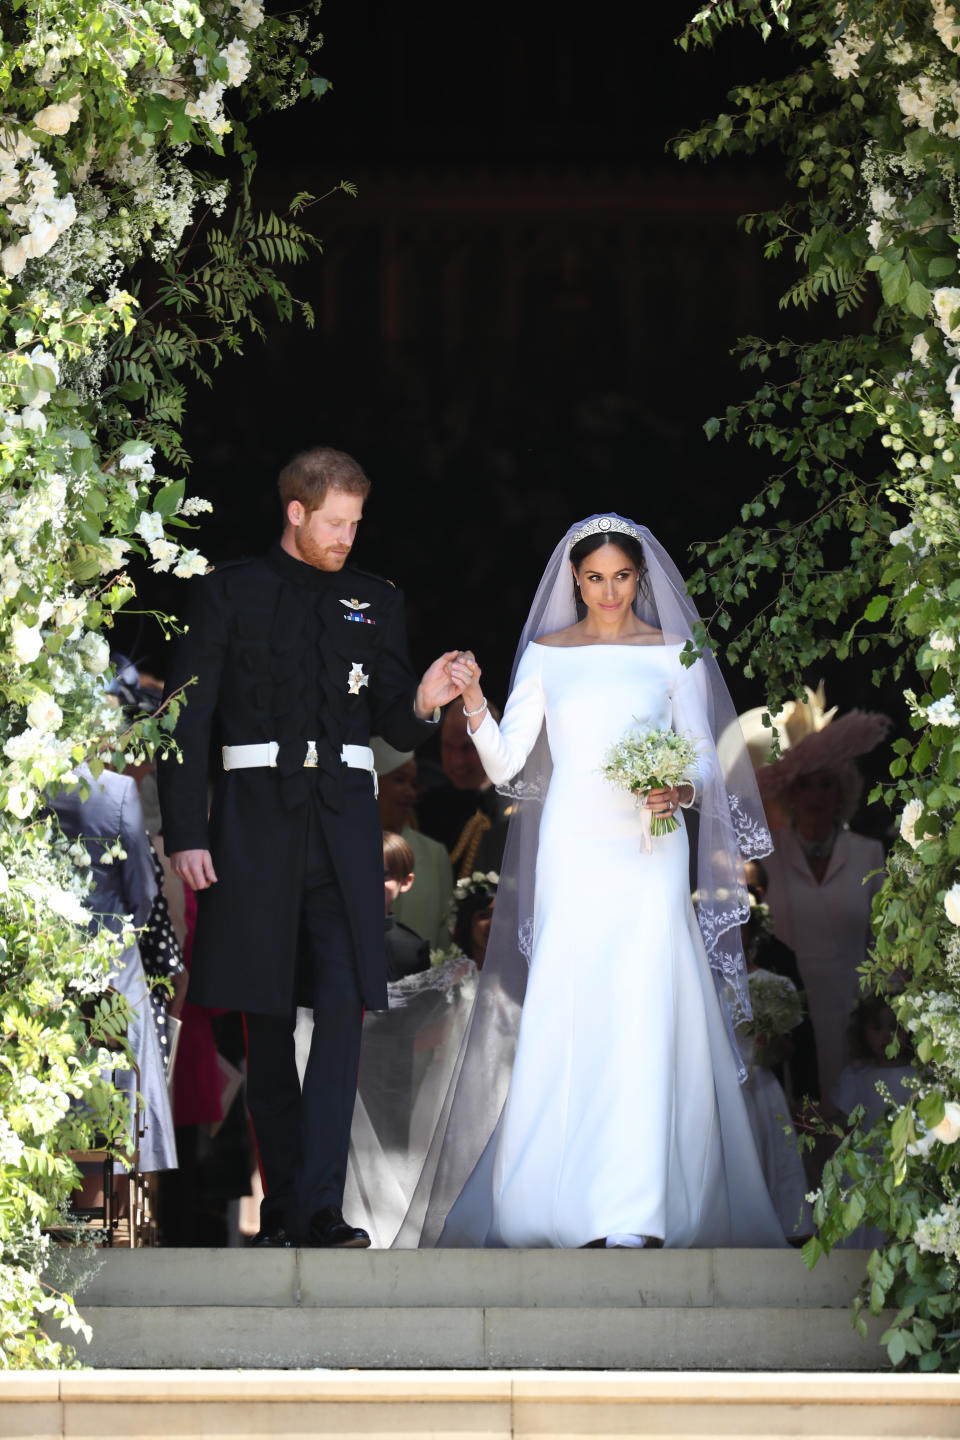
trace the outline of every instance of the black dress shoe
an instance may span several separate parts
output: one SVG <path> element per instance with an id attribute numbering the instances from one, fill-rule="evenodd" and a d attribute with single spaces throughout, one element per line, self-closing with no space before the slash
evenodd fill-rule
<path id="1" fill-rule="evenodd" d="M 283 1226 L 278 1224 L 262 1225 L 257 1234 L 249 1239 L 247 1243 L 249 1248 L 292 1248 L 294 1243 Z"/>
<path id="2" fill-rule="evenodd" d="M 331 1205 L 322 1208 L 313 1214 L 308 1227 L 307 1244 L 320 1248 L 366 1248 L 370 1246 L 370 1237 L 366 1231 L 358 1227 L 350 1226 L 344 1219 L 340 1207 Z"/>

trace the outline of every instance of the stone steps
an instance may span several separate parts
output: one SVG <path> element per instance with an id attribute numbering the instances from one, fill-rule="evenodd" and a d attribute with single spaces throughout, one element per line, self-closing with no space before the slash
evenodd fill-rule
<path id="1" fill-rule="evenodd" d="M 838 1252 L 808 1273 L 797 1251 L 380 1251 L 120 1250 L 101 1253 L 75 1270 L 77 1306 L 94 1327 L 93 1343 L 79 1346 L 80 1361 L 98 1368 L 459 1370 L 464 1369 L 775 1371 L 875 1371 L 884 1367 L 885 1354 L 878 1342 L 885 1320 L 872 1321 L 867 1342 L 851 1329 L 851 1305 L 866 1259 L 861 1252 Z"/>
<path id="2" fill-rule="evenodd" d="M 682 1437 L 686 1440 L 770 1440 L 774 1437 L 817 1437 L 821 1440 L 904 1440 L 956 1436 L 960 1427 L 960 1377 L 944 1375 L 777 1375 L 498 1371 L 423 1371 L 401 1374 L 379 1371 L 105 1371 L 0 1374 L 0 1433 L 8 1440 L 192 1440 L 301 1440 L 310 1435 L 350 1436 L 354 1440 L 460 1440 L 465 1434 L 477 1440 L 578 1440 L 582 1437 Z"/>

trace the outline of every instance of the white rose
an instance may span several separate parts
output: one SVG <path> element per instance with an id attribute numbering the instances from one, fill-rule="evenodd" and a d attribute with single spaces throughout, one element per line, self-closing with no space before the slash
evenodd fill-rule
<path id="1" fill-rule="evenodd" d="M 10 788 L 8 792 L 6 809 L 18 819 L 25 819 L 32 813 L 36 800 L 36 792 L 27 786 L 15 785 Z"/>
<path id="2" fill-rule="evenodd" d="M 27 719 L 30 726 L 41 732 L 56 731 L 62 722 L 63 717 L 61 709 L 52 696 L 45 694 L 39 694 L 33 699 L 27 709 Z"/>
<path id="3" fill-rule="evenodd" d="M 914 849 L 918 848 L 921 841 L 917 839 L 915 832 L 915 826 L 923 811 L 923 804 L 919 799 L 913 798 L 907 802 L 901 817 L 899 829 L 901 836 Z"/>
<path id="4" fill-rule="evenodd" d="M 149 544 L 163 539 L 163 518 L 157 511 L 152 512 L 141 512 L 136 530 L 143 540 Z"/>
<path id="5" fill-rule="evenodd" d="M 930 1128 L 929 1133 L 942 1143 L 947 1145 L 955 1143 L 960 1137 L 960 1104 L 948 1100 L 944 1107 L 944 1117 L 938 1124 Z"/>
<path id="6" fill-rule="evenodd" d="M 931 649 L 942 652 L 949 652 L 956 650 L 956 641 L 954 637 L 938 630 L 931 634 L 928 642 Z"/>
<path id="7" fill-rule="evenodd" d="M 869 245 L 873 251 L 879 250 L 884 237 L 884 228 L 882 222 L 875 218 L 868 226 L 866 232 Z"/>
<path id="8" fill-rule="evenodd" d="M 20 620 L 15 620 L 11 632 L 11 646 L 15 657 L 21 665 L 29 664 L 36 660 L 42 648 L 42 636 L 39 626 L 26 626 Z"/>
<path id="9" fill-rule="evenodd" d="M 919 332 L 914 338 L 911 345 L 911 354 L 912 358 L 916 363 L 923 364 L 927 362 L 929 351 L 929 344 L 923 332 Z"/>
<path id="10" fill-rule="evenodd" d="M 31 258 L 40 258 L 48 252 L 56 242 L 60 234 L 60 227 L 53 221 L 48 221 L 32 227 L 24 242 Z"/>
<path id="11" fill-rule="evenodd" d="M 69 102 L 50 104 L 33 117 L 33 125 L 45 133 L 54 136 L 65 134 L 73 122 L 78 118 L 80 110 L 80 96 L 76 95 Z"/>
<path id="12" fill-rule="evenodd" d="M 7 278 L 14 278 L 20 274 L 28 258 L 27 249 L 22 238 L 21 239 L 3 248 L 0 254 L 0 263 Z"/>
<path id="13" fill-rule="evenodd" d="M 956 926 L 960 926 L 960 883 L 955 883 L 945 894 L 943 903 L 945 912 L 950 923 Z"/>
<path id="14" fill-rule="evenodd" d="M 951 318 L 953 314 L 960 310 L 960 288 L 952 287 L 942 287 L 935 291 L 933 297 L 934 308 L 938 323 L 941 329 L 950 340 L 960 340 L 960 327 L 951 325 Z"/>
<path id="15" fill-rule="evenodd" d="M 102 674 L 108 666 L 110 657 L 109 646 L 102 636 L 96 632 L 90 631 L 84 636 L 79 647 L 84 669 L 89 673 L 95 675 Z"/>

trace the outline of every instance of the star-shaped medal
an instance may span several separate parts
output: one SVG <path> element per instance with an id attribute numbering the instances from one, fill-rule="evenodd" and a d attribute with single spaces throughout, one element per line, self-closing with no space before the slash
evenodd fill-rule
<path id="1" fill-rule="evenodd" d="M 352 662 L 352 667 L 348 677 L 348 690 L 351 695 L 359 695 L 361 687 L 368 685 L 369 677 L 363 670 L 361 662 Z"/>

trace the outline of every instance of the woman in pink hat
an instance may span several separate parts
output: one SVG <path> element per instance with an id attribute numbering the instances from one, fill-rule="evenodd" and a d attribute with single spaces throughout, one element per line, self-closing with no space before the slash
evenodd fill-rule
<path id="1" fill-rule="evenodd" d="M 775 853 L 765 860 L 770 885 L 766 895 L 776 936 L 795 952 L 816 1040 L 821 1098 L 828 1098 L 846 1061 L 846 1026 L 860 990 L 857 970 L 865 959 L 871 936 L 869 920 L 872 901 L 881 885 L 884 856 L 882 844 L 849 829 L 863 786 L 854 758 L 869 751 L 887 735 L 891 721 L 881 714 L 854 710 L 805 737 L 779 760 L 762 767 L 757 775 L 764 801 L 777 800 L 789 816 L 789 823 L 774 833 Z"/>

